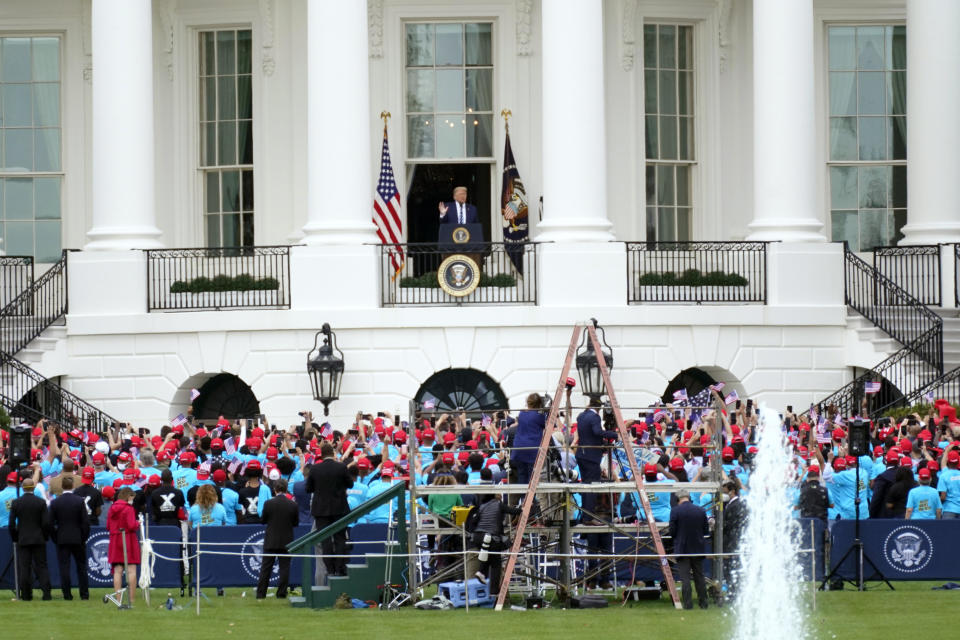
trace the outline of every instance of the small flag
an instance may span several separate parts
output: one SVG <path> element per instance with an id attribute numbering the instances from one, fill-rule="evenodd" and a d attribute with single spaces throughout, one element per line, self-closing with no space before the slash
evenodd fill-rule
<path id="1" fill-rule="evenodd" d="M 840 414 L 839 413 L 835 416 L 834 423 L 835 425 L 840 426 L 844 426 L 844 421 Z"/>
<path id="2" fill-rule="evenodd" d="M 879 392 L 881 387 L 881 382 L 865 382 L 865 394 L 875 394 Z"/>
<path id="3" fill-rule="evenodd" d="M 370 435 L 368 442 L 371 446 L 374 446 L 380 443 L 380 441 L 379 437 L 375 431 L 373 431 Z"/>
<path id="4" fill-rule="evenodd" d="M 668 418 L 670 414 L 667 410 L 663 409 L 658 409 L 660 410 L 655 411 L 653 415 L 653 420 L 656 421 Z"/>
<path id="5" fill-rule="evenodd" d="M 481 423 L 484 428 L 485 428 L 489 427 L 492 423 L 492 419 L 489 415 L 485 414 L 482 414 L 482 418 Z"/>
<path id="6" fill-rule="evenodd" d="M 673 392 L 673 397 L 675 401 L 680 402 L 685 402 L 689 400 L 687 393 L 687 390 L 684 388 Z"/>
<path id="7" fill-rule="evenodd" d="M 425 400 L 422 404 L 423 411 L 424 410 L 432 410 L 434 409 L 436 405 L 436 401 L 432 399 L 428 400 Z"/>
<path id="8" fill-rule="evenodd" d="M 405 259 L 404 249 L 402 245 L 403 239 L 403 232 L 401 218 L 401 201 L 394 177 L 388 143 L 386 118 L 385 117 L 383 136 L 380 171 L 373 203 L 373 221 L 376 227 L 376 232 L 382 244 L 390 247 L 387 251 L 394 270 L 394 277 L 402 269 Z"/>
<path id="9" fill-rule="evenodd" d="M 736 390 L 732 390 L 724 399 L 724 404 L 729 405 L 735 403 L 739 398 L 738 394 L 737 394 Z"/>
<path id="10" fill-rule="evenodd" d="M 190 399 L 192 403 L 197 397 L 199 397 L 200 393 L 196 388 L 190 390 Z"/>
<path id="11" fill-rule="evenodd" d="M 224 449 L 227 454 L 232 455 L 236 452 L 236 447 L 235 442 L 232 436 L 224 440 Z"/>
<path id="12" fill-rule="evenodd" d="M 331 426 L 329 422 L 324 422 L 321 428 L 320 433 L 322 437 L 327 438 L 332 437 L 333 431 Z"/>
<path id="13" fill-rule="evenodd" d="M 501 198 L 501 214 L 503 218 L 503 232 L 506 251 L 518 273 L 522 276 L 524 271 L 523 266 L 524 245 L 529 241 L 529 222 L 527 196 L 513 154 L 509 134 L 509 124 L 506 129 Z"/>
<path id="14" fill-rule="evenodd" d="M 171 425 L 175 427 L 179 426 L 183 426 L 187 420 L 185 416 L 181 413 L 171 421 Z"/>
<path id="15" fill-rule="evenodd" d="M 211 463 L 208 461 L 206 461 L 199 465 L 199 470 L 204 470 L 202 471 L 210 472 L 211 470 Z"/>
<path id="16" fill-rule="evenodd" d="M 717 382 L 716 384 L 708 386 L 710 390 L 713 391 L 719 392 L 724 388 L 725 384 L 724 382 Z"/>
<path id="17" fill-rule="evenodd" d="M 932 391 L 928 391 L 924 396 L 924 397 L 928 402 L 932 403 L 934 400 L 934 392 Z"/>
<path id="18" fill-rule="evenodd" d="M 235 474 L 242 464 L 242 460 L 238 459 L 234 459 L 228 466 L 228 470 L 231 474 Z"/>

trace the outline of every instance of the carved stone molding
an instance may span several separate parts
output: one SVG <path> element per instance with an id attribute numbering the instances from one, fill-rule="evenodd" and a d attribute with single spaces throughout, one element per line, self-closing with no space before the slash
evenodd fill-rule
<path id="1" fill-rule="evenodd" d="M 161 6 L 159 11 L 162 48 L 164 55 L 164 59 L 167 72 L 168 80 L 172 81 L 174 78 L 174 57 L 175 29 L 174 24 L 175 6 L 175 0 L 166 0 Z"/>
<path id="2" fill-rule="evenodd" d="M 624 71 L 631 71 L 634 66 L 636 50 L 636 22 L 637 0 L 622 0 L 622 4 L 621 21 L 622 25 L 621 32 L 622 37 L 621 44 L 621 63 Z"/>
<path id="3" fill-rule="evenodd" d="M 718 18 L 718 38 L 719 60 L 720 72 L 723 73 L 727 69 L 731 43 L 730 33 L 731 25 L 731 17 L 734 0 L 718 0 L 719 15 Z"/>
<path id="4" fill-rule="evenodd" d="M 260 11 L 262 24 L 261 43 L 261 66 L 263 73 L 267 76 L 272 76 L 276 67 L 276 62 L 273 55 L 275 39 L 275 26 L 276 14 L 275 0 L 260 0 Z"/>
<path id="5" fill-rule="evenodd" d="M 84 62 L 82 72 L 84 80 L 88 83 L 92 83 L 92 46 L 91 42 L 92 36 L 92 0 L 82 0 L 81 7 L 81 44 L 84 57 Z"/>
<path id="6" fill-rule="evenodd" d="M 383 0 L 367 0 L 368 18 L 368 36 L 369 58 L 382 58 L 384 54 L 383 40 L 384 34 Z"/>
<path id="7" fill-rule="evenodd" d="M 533 0 L 517 0 L 516 9 L 516 24 L 517 54 L 521 56 L 528 56 L 532 54 L 532 24 Z"/>

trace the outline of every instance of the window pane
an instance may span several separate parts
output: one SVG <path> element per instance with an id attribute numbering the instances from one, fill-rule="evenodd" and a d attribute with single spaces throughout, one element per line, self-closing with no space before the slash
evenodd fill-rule
<path id="1" fill-rule="evenodd" d="M 839 115 L 856 115 L 857 105 L 857 99 L 856 72 L 832 72 L 829 74 L 830 82 L 829 96 L 830 98 L 830 115 L 834 116 Z"/>
<path id="2" fill-rule="evenodd" d="M 645 135 L 646 157 L 652 159 L 659 159 L 658 148 L 658 121 L 657 116 L 647 116 L 645 119 Z"/>
<path id="3" fill-rule="evenodd" d="M 215 57 L 214 32 L 204 32 L 200 34 L 201 45 L 201 60 L 200 75 L 214 75 L 216 70 L 215 67 Z"/>
<path id="4" fill-rule="evenodd" d="M 657 166 L 649 163 L 645 168 L 646 201 L 648 205 L 656 204 L 656 170 Z"/>
<path id="5" fill-rule="evenodd" d="M 883 115 L 885 112 L 884 100 L 886 91 L 885 82 L 885 74 L 881 72 L 858 72 L 859 92 L 859 111 L 861 115 Z"/>
<path id="6" fill-rule="evenodd" d="M 242 226 L 241 231 L 241 246 L 255 246 L 254 229 L 254 216 L 251 214 L 243 214 L 241 217 L 241 222 Z"/>
<path id="7" fill-rule="evenodd" d="M 681 69 L 693 69 L 692 28 L 689 26 L 680 26 L 678 29 L 678 67 Z"/>
<path id="8" fill-rule="evenodd" d="M 201 124 L 201 166 L 216 166 L 216 125 L 212 123 L 208 124 Z"/>
<path id="9" fill-rule="evenodd" d="M 659 64 L 660 68 L 676 68 L 676 57 L 675 53 L 676 41 L 676 27 L 672 25 L 660 25 L 659 30 L 659 53 L 660 59 Z"/>
<path id="10" fill-rule="evenodd" d="M 236 122 L 221 122 L 218 126 L 218 165 L 233 165 L 237 164 L 236 146 Z"/>
<path id="11" fill-rule="evenodd" d="M 407 123 L 408 141 L 407 148 L 409 156 L 415 158 L 434 157 L 434 122 L 431 115 L 425 116 L 407 116 Z"/>
<path id="12" fill-rule="evenodd" d="M 5 218 L 3 201 L 4 197 L 4 187 L 5 183 L 4 179 L 0 178 L 0 222 Z M 0 234 L 2 234 L 2 228 L 0 228 Z M 2 239 L 3 235 L 0 235 L 0 239 Z"/>
<path id="13" fill-rule="evenodd" d="M 852 251 L 859 251 L 859 230 L 858 215 L 857 211 L 838 211 L 834 210 L 831 215 L 831 228 L 832 240 L 836 242 L 847 241 Z"/>
<path id="14" fill-rule="evenodd" d="M 234 247 L 241 246 L 240 214 L 225 214 L 220 217 L 222 217 L 222 232 L 223 236 L 222 241 L 224 247 Z"/>
<path id="15" fill-rule="evenodd" d="M 678 208 L 676 213 L 677 221 L 677 241 L 688 241 L 691 239 L 692 213 L 690 208 Z"/>
<path id="16" fill-rule="evenodd" d="M 678 143 L 677 136 L 677 118 L 674 116 L 660 116 L 660 159 L 669 160 L 673 160 L 677 159 L 677 147 Z"/>
<path id="17" fill-rule="evenodd" d="M 464 71 L 458 70 L 436 70 L 437 86 L 437 112 L 464 112 Z"/>
<path id="18" fill-rule="evenodd" d="M 3 117 L 3 127 L 28 127 L 32 125 L 31 84 L 7 84 L 2 86 Z"/>
<path id="19" fill-rule="evenodd" d="M 887 113 L 896 114 L 906 114 L 906 72 L 887 72 Z"/>
<path id="20" fill-rule="evenodd" d="M 673 165 L 658 165 L 656 169 L 657 181 L 657 205 L 676 205 L 674 175 Z"/>
<path id="21" fill-rule="evenodd" d="M 645 111 L 645 113 L 657 113 L 658 108 L 657 91 L 657 72 L 652 70 L 645 70 L 644 75 Z"/>
<path id="22" fill-rule="evenodd" d="M 830 167 L 830 178 L 831 198 L 830 205 L 832 209 L 851 209 L 857 207 L 858 200 L 857 181 L 858 171 L 856 167 L 835 167 Z"/>
<path id="23" fill-rule="evenodd" d="M 663 241 L 677 241 L 674 209 L 670 207 L 659 207 L 657 219 L 657 239 Z"/>
<path id="24" fill-rule="evenodd" d="M 31 67 L 30 38 L 19 38 L 7 37 L 2 39 L 2 45 L 0 45 L 0 70 L 2 74 L 0 78 L 4 83 L 17 82 L 29 82 L 31 78 Z M 32 248 L 29 253 L 32 254 Z"/>
<path id="25" fill-rule="evenodd" d="M 252 32 L 249 30 L 241 30 L 237 32 L 237 71 L 241 74 L 247 74 L 251 73 L 252 54 Z"/>
<path id="26" fill-rule="evenodd" d="M 238 129 L 238 142 L 239 146 L 238 153 L 238 159 L 240 164 L 253 164 L 253 148 L 252 121 L 240 121 L 237 123 Z"/>
<path id="27" fill-rule="evenodd" d="M 61 192 L 60 187 L 61 179 L 58 177 L 42 177 L 34 179 L 36 219 L 59 219 L 61 216 Z"/>
<path id="28" fill-rule="evenodd" d="M 201 100 L 203 106 L 201 110 L 201 120 L 210 121 L 216 120 L 216 85 L 217 81 L 215 77 L 211 77 L 201 80 Z"/>
<path id="29" fill-rule="evenodd" d="M 656 25 L 644 25 L 643 51 L 644 55 L 644 68 L 656 68 L 658 63 L 657 56 L 657 37 L 656 33 L 657 29 Z"/>
<path id="30" fill-rule="evenodd" d="M 865 251 L 873 249 L 875 247 L 886 245 L 888 211 L 883 209 L 871 210 L 860 211 L 859 217 L 860 227 L 860 250 Z"/>
<path id="31" fill-rule="evenodd" d="M 884 40 L 883 27 L 857 27 L 857 52 L 858 68 L 862 70 L 879 70 L 883 68 L 884 60 L 883 48 Z"/>
<path id="32" fill-rule="evenodd" d="M 218 31 L 216 35 L 217 37 L 217 71 L 218 75 L 236 74 L 235 45 L 235 33 L 231 31 Z"/>
<path id="33" fill-rule="evenodd" d="M 487 23 L 481 23 L 479 24 L 465 24 L 466 53 L 466 65 L 492 65 L 491 44 L 491 24 Z"/>
<path id="34" fill-rule="evenodd" d="M 860 209 L 871 208 L 886 208 L 888 204 L 888 186 L 890 167 L 884 166 L 859 167 L 859 205 Z"/>
<path id="35" fill-rule="evenodd" d="M 37 129 L 35 132 L 35 170 L 40 171 L 60 171 L 60 129 Z"/>
<path id="36" fill-rule="evenodd" d="M 678 72 L 678 113 L 686 115 L 693 114 L 693 72 Z"/>
<path id="37" fill-rule="evenodd" d="M 683 160 L 694 160 L 694 120 L 690 117 L 679 117 L 679 138 L 678 159 Z"/>
<path id="38" fill-rule="evenodd" d="M 220 228 L 220 215 L 211 215 L 206 216 L 207 230 L 207 242 L 208 246 L 215 247 L 224 246 L 221 241 Z"/>
<path id="39" fill-rule="evenodd" d="M 238 100 L 237 119 L 252 119 L 252 80 L 251 76 L 237 76 L 237 92 Z"/>
<path id="40" fill-rule="evenodd" d="M 61 256 L 61 222 L 58 220 L 45 220 L 36 223 L 36 248 L 35 261 L 43 263 L 50 263 L 57 262 Z"/>
<path id="41" fill-rule="evenodd" d="M 34 220 L 33 198 L 34 192 L 32 178 L 6 178 L 5 183 L 5 216 L 7 220 Z M 16 254 L 5 243 L 6 252 L 12 255 Z M 32 250 L 27 253 L 32 254 Z"/>
<path id="42" fill-rule="evenodd" d="M 433 63 L 433 51 L 434 47 L 433 36 L 433 25 L 429 24 L 406 24 L 406 62 L 407 66 L 431 66 Z"/>
<path id="43" fill-rule="evenodd" d="M 906 131 L 907 123 L 905 115 L 888 118 L 888 158 L 896 160 L 905 160 L 907 156 L 906 143 L 907 145 L 907 136 Z"/>
<path id="44" fill-rule="evenodd" d="M 222 76 L 217 79 L 218 83 L 218 119 L 223 120 L 227 120 L 236 118 L 236 78 L 233 76 Z"/>
<path id="45" fill-rule="evenodd" d="M 892 166 L 892 176 L 890 194 L 890 206 L 898 208 L 903 208 L 907 206 L 907 166 Z"/>
<path id="46" fill-rule="evenodd" d="M 34 224 L 32 221 L 28 222 L 8 222 L 4 225 L 5 229 L 4 245 L 6 252 L 10 255 L 33 255 L 35 251 L 34 238 Z"/>
<path id="47" fill-rule="evenodd" d="M 859 122 L 859 159 L 867 161 L 887 159 L 886 128 L 886 118 L 878 117 L 860 117 Z"/>
<path id="48" fill-rule="evenodd" d="M 434 109 L 434 82 L 435 72 L 432 70 L 407 70 L 407 112 L 432 112 Z"/>
<path id="49" fill-rule="evenodd" d="M 223 171 L 221 176 L 222 186 L 222 199 L 221 197 L 222 209 L 225 212 L 240 212 L 240 171 Z"/>
<path id="50" fill-rule="evenodd" d="M 468 110 L 481 111 L 492 111 L 492 91 L 493 73 L 492 69 L 468 69 L 466 72 L 466 105 Z"/>
<path id="51" fill-rule="evenodd" d="M 436 156 L 439 158 L 455 158 L 464 157 L 465 153 L 464 125 L 462 123 L 463 115 L 450 115 L 441 117 L 438 121 L 437 134 L 437 151 Z"/>
<path id="52" fill-rule="evenodd" d="M 35 126 L 58 126 L 60 123 L 59 113 L 60 109 L 60 85 L 56 83 L 33 84 L 33 101 L 34 115 L 33 117 Z"/>
<path id="53" fill-rule="evenodd" d="M 690 176 L 691 167 L 678 165 L 676 168 L 676 201 L 679 206 L 689 206 L 692 200 L 690 191 L 691 187 Z"/>
<path id="54" fill-rule="evenodd" d="M 466 128 L 467 136 L 466 140 L 468 157 L 489 157 L 493 156 L 492 139 L 493 117 L 488 114 L 467 114 L 468 119 Z"/>
<path id="55" fill-rule="evenodd" d="M 250 212 L 254 210 L 254 193 L 253 170 L 246 170 L 242 172 L 242 211 Z"/>
<path id="56" fill-rule="evenodd" d="M 659 74 L 659 105 L 661 114 L 673 114 L 677 113 L 676 94 L 677 90 L 675 85 L 677 80 L 675 71 L 661 71 Z"/>
<path id="57" fill-rule="evenodd" d="M 436 24 L 436 66 L 463 65 L 462 36 L 462 25 L 458 24 Z"/>
<path id="58" fill-rule="evenodd" d="M 646 208 L 646 237 L 649 241 L 653 241 L 657 240 L 657 232 L 656 228 L 657 222 L 657 208 L 651 206 Z"/>
<path id="59" fill-rule="evenodd" d="M 887 69 L 906 69 L 906 27 L 902 25 L 886 27 L 887 33 L 886 53 L 887 61 Z"/>
<path id="60" fill-rule="evenodd" d="M 855 27 L 830 27 L 828 32 L 829 60 L 829 68 L 832 70 L 852 70 L 856 68 L 856 58 Z"/>
<path id="61" fill-rule="evenodd" d="M 891 221 L 893 232 L 893 238 L 889 239 L 889 244 L 898 244 L 905 237 L 901 229 L 906 225 L 907 219 L 907 211 L 902 209 L 900 210 L 891 211 Z"/>
<path id="62" fill-rule="evenodd" d="M 220 173 L 217 171 L 206 172 L 206 205 L 205 210 L 209 213 L 218 213 L 220 210 L 220 201 L 219 197 L 220 193 L 219 178 Z"/>
<path id="63" fill-rule="evenodd" d="M 5 169 L 9 171 L 32 171 L 34 166 L 33 149 L 33 131 L 29 129 L 9 129 L 4 131 Z"/>
<path id="64" fill-rule="evenodd" d="M 59 39 L 55 37 L 37 37 L 32 39 L 33 49 L 33 80 L 36 82 L 51 81 L 59 81 Z"/>

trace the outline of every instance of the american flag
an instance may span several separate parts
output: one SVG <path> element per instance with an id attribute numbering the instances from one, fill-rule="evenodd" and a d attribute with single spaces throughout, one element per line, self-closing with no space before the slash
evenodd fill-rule
<path id="1" fill-rule="evenodd" d="M 732 404 L 740 399 L 736 391 L 737 390 L 732 390 L 724 399 L 724 405 L 728 405 Z"/>
<path id="2" fill-rule="evenodd" d="M 187 420 L 185 416 L 181 413 L 171 421 L 171 425 L 175 427 L 178 426 L 183 426 Z"/>
<path id="3" fill-rule="evenodd" d="M 928 391 L 924 396 L 924 397 L 927 401 L 932 403 L 934 400 L 934 392 L 932 391 Z"/>
<path id="4" fill-rule="evenodd" d="M 675 401 L 680 402 L 684 402 L 688 401 L 687 389 L 683 388 L 673 392 L 673 397 Z"/>
<path id="5" fill-rule="evenodd" d="M 321 428 L 320 433 L 322 437 L 327 438 L 332 436 L 333 430 L 329 422 L 324 422 Z"/>
<path id="6" fill-rule="evenodd" d="M 224 449 L 227 454 L 232 455 L 236 452 L 236 447 L 235 442 L 233 437 L 228 437 L 224 442 Z"/>
<path id="7" fill-rule="evenodd" d="M 724 388 L 725 384 L 724 382 L 717 382 L 717 383 L 709 386 L 709 390 L 711 391 L 715 391 L 719 392 Z"/>
<path id="8" fill-rule="evenodd" d="M 195 400 L 198 396 L 199 398 L 200 392 L 196 389 L 194 388 L 190 390 L 190 398 L 191 402 Z"/>
<path id="9" fill-rule="evenodd" d="M 424 410 L 432 410 L 436 407 L 436 403 L 435 401 L 431 399 L 432 400 L 425 400 L 422 404 L 423 411 Z"/>
<path id="10" fill-rule="evenodd" d="M 400 215 L 401 205 L 400 196 L 396 186 L 390 156 L 388 144 L 387 129 L 385 123 L 382 148 L 380 173 L 374 199 L 373 210 L 373 221 L 377 228 L 377 234 L 382 244 L 394 246 L 388 251 L 395 275 L 401 270 L 405 260 L 404 250 L 400 244 L 402 240 L 402 224 Z"/>
<path id="11" fill-rule="evenodd" d="M 881 388 L 881 382 L 865 382 L 865 394 L 875 394 L 879 392 Z"/>

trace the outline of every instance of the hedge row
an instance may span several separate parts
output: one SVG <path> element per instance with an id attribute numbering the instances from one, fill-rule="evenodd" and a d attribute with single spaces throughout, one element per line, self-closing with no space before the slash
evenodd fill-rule
<path id="1" fill-rule="evenodd" d="M 639 279 L 639 285 L 644 286 L 689 286 L 693 287 L 706 286 L 744 286 L 748 284 L 747 278 L 735 273 L 726 273 L 722 271 L 715 271 L 703 273 L 698 269 L 691 268 L 684 271 L 679 275 L 674 272 L 668 272 L 658 273 L 650 272 L 642 274 Z"/>
<path id="2" fill-rule="evenodd" d="M 418 277 L 409 276 L 401 278 L 399 287 L 403 288 L 439 288 L 439 284 L 436 270 L 422 274 Z M 515 275 L 503 273 L 491 276 L 481 272 L 479 287 L 515 287 L 517 282 Z"/>
<path id="3" fill-rule="evenodd" d="M 277 290 L 280 286 L 278 279 L 271 277 L 257 278 L 248 274 L 240 274 L 236 276 L 220 275 L 210 278 L 202 276 L 189 281 L 175 281 L 170 287 L 170 293 L 193 293 L 235 291 Z"/>

